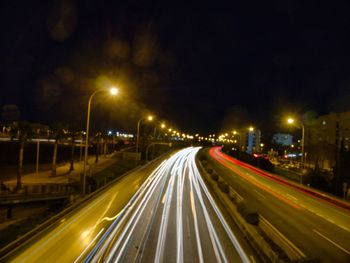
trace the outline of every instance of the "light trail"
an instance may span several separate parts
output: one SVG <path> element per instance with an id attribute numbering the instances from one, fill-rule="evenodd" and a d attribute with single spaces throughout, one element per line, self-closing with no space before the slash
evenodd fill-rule
<path id="1" fill-rule="evenodd" d="M 210 149 L 209 154 L 215 159 L 228 168 L 232 170 L 236 173 L 241 173 L 232 166 L 235 165 L 249 170 L 262 177 L 279 184 L 285 186 L 292 188 L 297 191 L 309 197 L 319 201 L 320 204 L 324 203 L 324 205 L 331 205 L 337 208 L 341 209 L 346 212 L 350 212 L 350 205 L 347 203 L 334 198 L 330 196 L 314 190 L 309 188 L 303 187 L 299 185 L 283 179 L 272 174 L 270 174 L 238 160 L 221 152 L 221 147 L 215 147 Z"/>
<path id="2" fill-rule="evenodd" d="M 178 263 L 183 263 L 188 256 L 193 260 L 198 257 L 199 262 L 230 262 L 234 253 L 240 262 L 251 262 L 222 215 L 205 185 L 196 166 L 195 157 L 200 148 L 189 147 L 178 152 L 160 165 L 148 178 L 121 212 L 113 217 L 114 221 L 104 233 L 100 232 L 98 242 L 96 235 L 91 244 L 96 244 L 85 257 L 84 262 L 123 262 L 127 261 L 140 262 L 146 261 L 165 262 L 170 256 Z M 188 243 L 184 248 L 184 234 Z M 192 243 L 193 250 L 188 250 L 188 245 Z M 183 226 L 185 218 L 186 217 L 187 227 Z M 78 257 L 83 259 L 85 251 Z M 194 226 L 192 236 L 190 225 Z M 205 244 L 206 250 L 202 250 Z"/>

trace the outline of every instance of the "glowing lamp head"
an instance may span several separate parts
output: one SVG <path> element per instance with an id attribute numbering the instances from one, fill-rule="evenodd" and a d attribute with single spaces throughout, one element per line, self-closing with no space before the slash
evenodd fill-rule
<path id="1" fill-rule="evenodd" d="M 294 123 L 294 119 L 292 118 L 288 118 L 287 120 L 288 124 L 293 124 Z"/>
<path id="2" fill-rule="evenodd" d="M 161 128 L 164 129 L 165 128 L 165 124 L 163 124 L 165 123 L 161 124 Z"/>
<path id="3" fill-rule="evenodd" d="M 148 121 L 152 121 L 153 120 L 153 116 L 148 116 L 147 119 Z"/>
<path id="4" fill-rule="evenodd" d="M 119 92 L 119 91 L 116 87 L 112 87 L 111 89 L 110 87 L 110 93 L 112 96 L 116 96 Z"/>
<path id="5" fill-rule="evenodd" d="M 249 131 L 251 132 L 255 130 L 254 129 L 253 127 L 249 127 Z"/>

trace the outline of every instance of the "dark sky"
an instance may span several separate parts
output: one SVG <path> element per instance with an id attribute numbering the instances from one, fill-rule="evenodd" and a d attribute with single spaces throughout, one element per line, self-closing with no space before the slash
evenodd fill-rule
<path id="1" fill-rule="evenodd" d="M 207 4 L 202 1 L 181 3 L 177 1 L 111 1 L 93 0 L 22 1 L 8 1 L 1 9 L 1 92 L 0 105 L 18 104 L 22 119 L 45 123 L 59 121 L 83 125 L 88 95 L 97 88 L 115 84 L 121 87 L 122 97 L 112 100 L 103 95 L 96 97 L 94 108 L 94 122 L 96 127 L 134 130 L 138 118 L 147 112 L 152 112 L 187 131 L 209 132 L 252 123 L 263 130 L 276 126 L 282 116 L 290 112 L 301 115 L 309 111 L 324 114 L 330 111 L 341 111 L 350 109 L 350 1 L 246 1 L 212 2 Z"/>

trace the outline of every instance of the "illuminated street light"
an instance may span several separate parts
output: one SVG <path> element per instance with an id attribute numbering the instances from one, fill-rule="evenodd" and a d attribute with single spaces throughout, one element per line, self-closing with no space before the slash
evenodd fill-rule
<path id="1" fill-rule="evenodd" d="M 86 191 L 86 176 L 88 155 L 88 151 L 89 133 L 90 120 L 91 104 L 92 100 L 95 95 L 100 92 L 105 92 L 108 90 L 104 89 L 100 89 L 102 90 L 97 90 L 91 94 L 88 101 L 87 116 L 86 129 L 85 148 L 85 152 L 83 170 L 83 195 L 85 195 Z M 109 89 L 110 95 L 114 96 L 118 94 L 119 90 L 116 87 L 112 87 Z"/>
<path id="2" fill-rule="evenodd" d="M 110 90 L 110 94 L 113 96 L 117 95 L 119 92 L 119 90 L 115 87 L 111 87 Z"/>
<path id="3" fill-rule="evenodd" d="M 254 131 L 254 127 L 251 126 L 247 129 L 251 132 Z"/>
<path id="4" fill-rule="evenodd" d="M 298 124 L 297 126 L 302 129 L 301 147 L 302 149 L 301 148 L 302 153 L 301 164 L 302 162 L 302 166 L 304 169 L 305 157 L 305 151 L 304 147 L 305 139 L 305 129 L 304 125 L 302 121 L 298 121 L 299 126 Z M 292 118 L 288 118 L 287 121 L 288 124 L 294 124 L 295 122 L 296 121 Z M 301 179 L 301 185 L 302 183 L 302 177 L 300 177 Z"/>
<path id="5" fill-rule="evenodd" d="M 292 118 L 288 118 L 287 121 L 288 124 L 293 124 L 295 120 Z"/>
<path id="6" fill-rule="evenodd" d="M 233 134 L 236 135 L 237 133 L 236 129 L 235 131 L 234 129 Z"/>
<path id="7" fill-rule="evenodd" d="M 141 121 L 145 118 L 140 118 L 142 119 L 139 119 L 137 127 L 137 136 L 136 149 L 136 153 L 138 153 L 139 143 L 139 135 L 140 125 Z M 149 115 L 147 118 L 148 121 L 152 121 L 153 120 L 153 116 Z"/>
<path id="8" fill-rule="evenodd" d="M 163 123 L 161 125 L 162 130 L 163 129 L 167 126 Z"/>

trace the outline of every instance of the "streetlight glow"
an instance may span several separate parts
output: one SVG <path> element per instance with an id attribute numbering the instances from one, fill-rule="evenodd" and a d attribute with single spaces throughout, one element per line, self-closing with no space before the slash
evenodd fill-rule
<path id="1" fill-rule="evenodd" d="M 288 118 L 287 120 L 288 124 L 293 124 L 294 123 L 294 119 L 292 118 Z"/>
<path id="2" fill-rule="evenodd" d="M 148 121 L 152 121 L 153 120 L 153 116 L 149 116 L 147 117 Z"/>
<path id="3" fill-rule="evenodd" d="M 119 92 L 119 90 L 115 87 L 111 87 L 110 90 L 110 94 L 113 96 L 117 95 Z"/>
<path id="4" fill-rule="evenodd" d="M 255 130 L 254 129 L 253 127 L 249 127 L 249 131 L 251 132 Z"/>
<path id="5" fill-rule="evenodd" d="M 162 123 L 161 126 L 162 130 L 163 129 L 166 127 L 164 123 Z"/>

